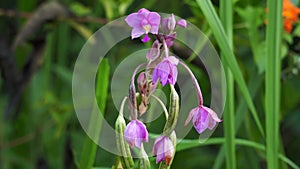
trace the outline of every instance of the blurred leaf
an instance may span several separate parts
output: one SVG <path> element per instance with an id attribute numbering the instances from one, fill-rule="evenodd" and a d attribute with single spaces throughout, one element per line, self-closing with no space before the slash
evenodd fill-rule
<path id="1" fill-rule="evenodd" d="M 99 0 L 103 5 L 106 13 L 106 17 L 110 20 L 111 20 L 116 16 L 115 12 L 116 12 L 115 8 L 116 10 L 116 4 L 115 0 L 109 0 L 111 1 L 103 0 Z"/>
<path id="2" fill-rule="evenodd" d="M 98 70 L 98 74 L 96 84 L 96 94 L 97 100 L 99 107 L 100 111 L 104 116 L 105 107 L 106 103 L 108 86 L 109 78 L 109 74 L 110 70 L 108 60 L 106 59 L 102 59 Z M 86 138 L 83 149 L 80 156 L 80 162 L 78 168 L 81 169 L 87 169 L 91 168 L 94 164 L 97 149 L 98 145 L 94 142 L 98 142 L 98 140 L 93 140 L 88 136 L 86 136 Z M 95 118 L 96 117 L 96 111 L 92 110 L 89 123 L 88 133 L 92 134 L 93 139 L 99 139 L 99 135 L 101 130 L 102 124 L 102 123 L 101 119 Z"/>
<path id="3" fill-rule="evenodd" d="M 72 12 L 78 16 L 85 16 L 91 14 L 91 9 L 78 2 L 73 2 L 72 4 L 71 2 L 70 8 Z"/>
<path id="4" fill-rule="evenodd" d="M 262 38 L 260 33 L 259 28 L 263 23 L 264 8 L 248 6 L 245 8 L 237 8 L 235 9 L 237 12 L 242 18 L 246 23 L 250 42 L 254 57 L 255 62 L 258 67 L 259 71 L 259 73 L 263 73 L 265 70 L 266 58 L 265 43 Z"/>
<path id="5" fill-rule="evenodd" d="M 58 77 L 59 78 L 67 84 L 71 86 L 72 84 L 72 72 L 63 66 L 56 64 L 54 64 L 53 66 L 52 64 L 51 71 L 53 71 Z"/>
<path id="6" fill-rule="evenodd" d="M 224 138 L 211 138 L 206 141 L 207 142 L 202 142 L 202 141 L 198 139 L 192 140 L 186 140 L 188 139 L 181 140 L 177 146 L 176 152 L 192 148 L 200 146 L 215 145 L 220 144 L 224 144 L 225 140 Z M 265 146 L 261 144 L 251 141 L 243 139 L 236 139 L 236 145 L 245 146 L 249 147 L 254 148 L 261 151 L 265 151 Z M 285 156 L 279 153 L 278 153 L 277 157 L 288 164 L 289 165 L 293 168 L 295 169 L 299 169 L 299 166 Z"/>
<path id="7" fill-rule="evenodd" d="M 119 5 L 119 9 L 118 7 L 119 11 L 119 15 L 125 15 L 127 8 L 132 4 L 133 0 L 119 0 L 121 1 Z"/>
<path id="8" fill-rule="evenodd" d="M 293 31 L 293 35 L 298 36 L 296 37 L 300 37 L 300 24 L 298 21 L 298 23 L 295 27 Z"/>
<path id="9" fill-rule="evenodd" d="M 95 43 L 95 40 L 93 36 L 92 38 L 92 34 L 93 34 L 91 30 L 90 30 L 85 26 L 79 23 L 72 21 L 68 21 L 68 22 L 72 28 L 73 28 L 81 35 L 87 40 L 88 40 L 90 41 L 88 42 Z"/>

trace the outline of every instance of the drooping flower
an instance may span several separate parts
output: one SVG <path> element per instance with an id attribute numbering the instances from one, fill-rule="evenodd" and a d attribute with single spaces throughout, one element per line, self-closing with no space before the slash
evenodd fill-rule
<path id="1" fill-rule="evenodd" d="M 152 152 L 155 157 L 156 155 L 156 163 L 158 163 L 162 161 L 165 161 L 167 165 L 169 165 L 171 161 L 174 154 L 174 146 L 172 142 L 168 136 L 163 135 L 159 137 L 158 137 L 155 141 Z"/>
<path id="2" fill-rule="evenodd" d="M 199 106 L 191 110 L 185 124 L 186 125 L 189 123 L 191 119 L 193 119 L 192 121 L 195 129 L 196 129 L 199 134 L 200 134 L 206 130 L 207 128 L 210 130 L 211 130 L 215 127 L 216 123 L 216 122 L 220 122 L 223 120 L 220 120 L 215 112 L 211 109 L 202 105 Z"/>
<path id="3" fill-rule="evenodd" d="M 145 125 L 140 121 L 136 119 L 137 120 L 131 120 L 127 126 L 126 127 L 125 132 L 124 130 L 124 135 L 125 139 L 130 146 L 131 148 L 135 146 L 135 147 L 140 148 L 142 143 L 142 141 L 147 142 L 148 142 L 148 132 Z"/>
<path id="4" fill-rule="evenodd" d="M 176 84 L 178 72 L 177 67 L 179 60 L 173 56 L 169 56 L 169 57 L 164 58 L 155 68 L 152 75 L 152 79 L 155 84 L 159 78 L 162 85 L 163 86 L 164 86 L 168 83 L 174 85 Z"/>
<path id="5" fill-rule="evenodd" d="M 298 22 L 298 16 L 300 13 L 300 8 L 298 8 L 289 0 L 284 0 L 283 3 L 283 7 L 282 12 L 284 27 L 285 31 L 289 33 L 292 31 L 293 25 L 294 23 Z"/>
<path id="6" fill-rule="evenodd" d="M 133 28 L 131 34 L 132 39 L 142 36 L 144 33 L 145 35 L 145 37 L 141 40 L 144 42 L 146 42 L 150 40 L 148 33 L 157 34 L 158 34 L 158 32 L 160 21 L 161 19 L 159 14 L 155 12 L 151 12 L 144 8 L 141 8 L 137 13 L 133 13 L 127 16 L 125 20 L 128 25 Z"/>

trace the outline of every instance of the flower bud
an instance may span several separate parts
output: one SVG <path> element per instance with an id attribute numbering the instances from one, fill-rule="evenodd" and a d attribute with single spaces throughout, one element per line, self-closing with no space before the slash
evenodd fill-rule
<path id="1" fill-rule="evenodd" d="M 176 24 L 179 26 L 183 27 L 184 28 L 188 27 L 187 26 L 187 24 L 186 20 L 182 19 L 181 19 L 179 20 L 178 20 Z"/>
<path id="2" fill-rule="evenodd" d="M 123 168 L 133 168 L 134 166 L 133 158 L 132 157 L 129 146 L 126 142 L 124 136 L 124 132 L 126 125 L 125 118 L 124 120 L 123 114 L 123 110 L 125 102 L 126 99 L 124 99 L 121 105 L 121 109 L 120 110 L 119 115 L 115 123 L 116 138 L 117 148 L 120 154 L 120 158 Z"/>
<path id="3" fill-rule="evenodd" d="M 134 164 L 130 150 L 129 146 L 126 142 L 124 138 L 124 132 L 126 125 L 125 121 L 122 115 L 119 115 L 116 121 L 115 125 L 116 135 L 117 147 L 120 154 L 120 157 L 122 165 L 125 168 L 133 168 Z"/>
<path id="4" fill-rule="evenodd" d="M 144 149 L 143 145 L 142 143 L 140 150 L 139 162 L 138 165 L 140 169 L 148 169 L 152 168 L 150 166 L 150 162 L 148 157 Z"/>
<path id="5" fill-rule="evenodd" d="M 170 85 L 171 88 L 170 99 L 169 116 L 166 123 L 164 130 L 164 134 L 167 135 L 171 135 L 171 134 L 175 128 L 176 124 L 177 124 L 179 108 L 179 97 L 174 87 L 175 86 Z"/>

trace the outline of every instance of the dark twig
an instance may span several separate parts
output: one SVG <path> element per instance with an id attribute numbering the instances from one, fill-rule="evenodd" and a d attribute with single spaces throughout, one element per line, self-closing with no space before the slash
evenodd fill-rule
<path id="1" fill-rule="evenodd" d="M 62 17 L 58 18 L 58 21 L 67 21 L 69 20 L 82 23 L 95 23 L 104 24 L 108 22 L 108 20 L 104 18 L 93 17 L 87 16 L 77 17 L 79 16 L 68 16 L 66 17 Z M 10 10 L 1 9 L 0 7 L 0 16 L 14 17 L 25 18 L 30 18 L 33 14 L 34 13 L 26 12 L 19 11 L 13 10 L 8 9 Z"/>

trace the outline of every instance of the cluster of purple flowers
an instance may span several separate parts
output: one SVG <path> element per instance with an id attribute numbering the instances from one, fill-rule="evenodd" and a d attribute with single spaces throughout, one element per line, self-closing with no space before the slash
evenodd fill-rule
<path id="1" fill-rule="evenodd" d="M 148 52 L 146 56 L 147 61 L 145 70 L 139 74 L 137 81 L 138 85 L 139 95 L 141 98 L 141 102 L 137 103 L 136 98 L 135 89 L 130 89 L 131 94 L 129 95 L 131 114 L 131 120 L 126 127 L 124 134 L 125 139 L 130 146 L 133 147 L 141 148 L 142 142 L 148 142 L 148 132 L 145 125 L 136 118 L 138 118 L 137 111 L 141 115 L 147 111 L 149 100 L 159 81 L 163 87 L 168 84 L 174 86 L 177 80 L 178 72 L 177 67 L 179 63 L 190 72 L 198 96 L 199 104 L 197 107 L 191 110 L 186 121 L 185 125 L 187 125 L 191 119 L 196 130 L 200 134 L 207 129 L 211 130 L 215 127 L 217 122 L 221 122 L 216 113 L 211 109 L 203 105 L 203 100 L 200 88 L 196 79 L 188 67 L 175 56 L 169 56 L 169 50 L 168 48 L 172 46 L 176 37 L 175 27 L 178 26 L 185 28 L 187 27 L 187 23 L 185 20 L 181 19 L 177 21 L 172 13 L 168 18 L 162 18 L 158 13 L 149 11 L 149 10 L 142 8 L 138 12 L 128 15 L 125 20 L 126 22 L 132 29 L 131 35 L 132 39 L 144 36 L 141 40 L 143 43 L 147 42 L 151 39 L 149 35 L 151 33 L 156 40 L 153 43 L 152 47 Z M 168 166 L 174 154 L 174 147 L 175 147 L 168 134 L 164 134 L 157 138 L 153 147 L 153 155 L 156 156 L 156 164 L 164 160 Z M 131 84 L 134 84 L 134 78 L 137 71 L 135 71 L 132 80 Z M 142 66 L 138 66 L 137 70 Z"/>

